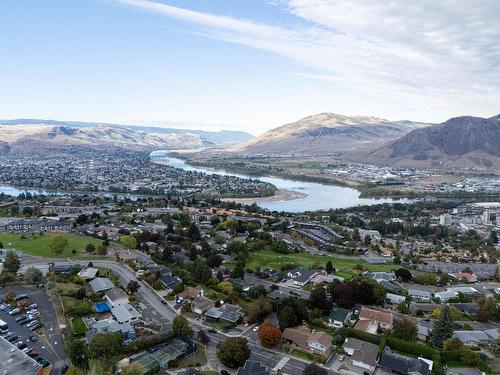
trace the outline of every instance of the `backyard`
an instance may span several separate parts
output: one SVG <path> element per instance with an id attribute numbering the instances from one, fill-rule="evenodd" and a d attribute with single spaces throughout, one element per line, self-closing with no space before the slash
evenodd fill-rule
<path id="1" fill-rule="evenodd" d="M 8 234 L 0 234 L 0 241 L 3 245 L 4 248 L 15 248 L 15 249 L 31 255 L 45 257 L 69 257 L 74 256 L 73 250 L 75 250 L 76 254 L 84 252 L 86 244 L 91 244 L 96 247 L 102 243 L 102 241 L 93 237 L 85 236 L 69 233 L 41 233 L 43 234 L 38 233 Z M 68 245 L 61 254 L 55 255 L 48 246 L 49 239 L 57 234 L 60 234 L 66 238 L 68 242 Z"/>

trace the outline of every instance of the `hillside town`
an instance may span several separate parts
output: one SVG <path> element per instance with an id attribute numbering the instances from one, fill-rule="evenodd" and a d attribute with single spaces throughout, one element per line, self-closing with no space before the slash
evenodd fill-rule
<path id="1" fill-rule="evenodd" d="M 25 358 L 23 362 L 13 362 L 10 370 L 31 374 L 47 367 L 53 373 L 65 372 L 70 365 L 87 369 L 104 368 L 125 373 L 139 369 L 144 373 L 232 373 L 336 374 L 470 374 L 499 371 L 500 281 L 497 212 L 500 207 L 492 203 L 451 203 L 447 201 L 421 201 L 410 204 L 388 204 L 297 214 L 272 212 L 259 208 L 207 198 L 151 196 L 132 200 L 91 193 L 81 194 L 3 196 L 0 208 L 1 313 L 2 333 L 1 344 L 9 358 Z"/>

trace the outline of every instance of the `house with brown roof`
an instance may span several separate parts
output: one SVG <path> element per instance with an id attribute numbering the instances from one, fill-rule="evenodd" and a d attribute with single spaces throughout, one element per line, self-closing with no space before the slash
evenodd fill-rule
<path id="1" fill-rule="evenodd" d="M 378 330 L 385 330 L 392 329 L 393 323 L 393 317 L 390 311 L 379 310 L 372 308 L 363 307 L 359 315 L 359 319 L 354 328 L 358 330 L 373 334 L 377 334 Z"/>
<path id="2" fill-rule="evenodd" d="M 295 345 L 303 350 L 326 357 L 331 353 L 331 349 L 332 337 L 325 332 L 312 330 L 304 325 L 286 328 L 283 332 L 283 339 Z"/>

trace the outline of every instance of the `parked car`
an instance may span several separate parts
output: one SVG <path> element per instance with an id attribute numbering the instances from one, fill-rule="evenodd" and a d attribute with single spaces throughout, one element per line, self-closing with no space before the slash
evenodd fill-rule
<path id="1" fill-rule="evenodd" d="M 18 339 L 18 336 L 16 335 L 12 335 L 14 336 L 9 337 L 8 341 L 11 342 L 13 342 Z"/>
<path id="2" fill-rule="evenodd" d="M 24 342 L 20 341 L 15 344 L 18 349 L 23 349 L 27 347 L 27 346 Z"/>
<path id="3" fill-rule="evenodd" d="M 20 313 L 20 309 L 18 308 L 16 308 L 8 312 L 9 315 L 15 315 L 19 313 Z"/>
<path id="4" fill-rule="evenodd" d="M 14 320 L 17 322 L 21 322 L 29 318 L 25 315 L 23 315 L 18 317 Z"/>
<path id="5" fill-rule="evenodd" d="M 30 341 L 32 342 L 36 342 L 38 339 L 36 335 L 31 335 L 29 338 Z"/>

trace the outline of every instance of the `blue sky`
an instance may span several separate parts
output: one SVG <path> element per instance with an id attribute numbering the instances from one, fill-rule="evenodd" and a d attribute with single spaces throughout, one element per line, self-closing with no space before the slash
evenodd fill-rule
<path id="1" fill-rule="evenodd" d="M 0 1 L 0 118 L 35 118 L 131 123 L 173 123 L 182 126 L 211 129 L 230 128 L 250 131 L 255 134 L 314 113 L 329 112 L 351 115 L 372 115 L 392 119 L 407 119 L 437 122 L 463 114 L 491 116 L 500 112 L 500 29 L 497 17 L 500 12 L 499 2 L 486 0 L 481 2 L 444 0 L 438 3 L 424 0 L 410 6 L 404 1 L 330 0 L 161 0 L 12 1 Z"/>

